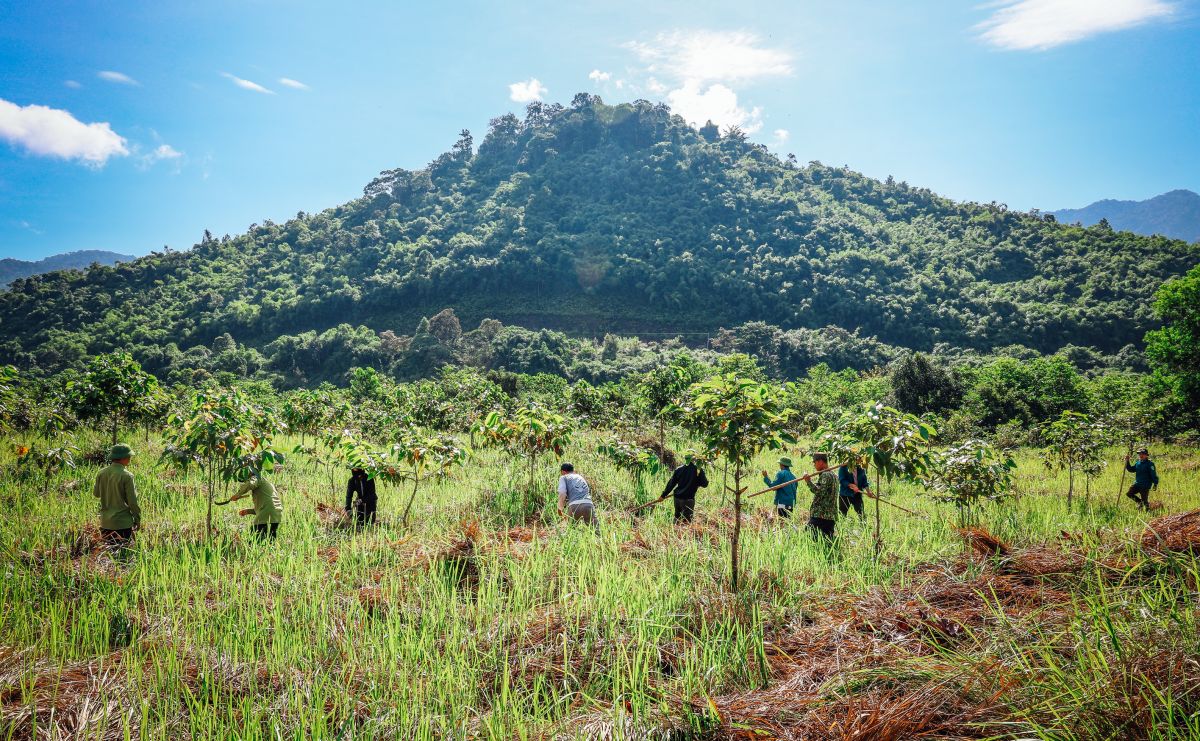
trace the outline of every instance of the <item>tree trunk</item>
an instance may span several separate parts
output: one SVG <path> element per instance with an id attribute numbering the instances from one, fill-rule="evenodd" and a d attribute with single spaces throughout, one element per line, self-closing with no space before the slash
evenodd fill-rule
<path id="1" fill-rule="evenodd" d="M 877 487 L 874 502 L 874 544 L 873 542 L 875 560 L 878 561 L 880 556 L 882 547 L 881 532 L 880 500 L 884 493 Z"/>
<path id="2" fill-rule="evenodd" d="M 1069 513 L 1072 508 L 1073 494 L 1073 467 L 1068 467 L 1069 483 L 1067 501 L 1067 507 Z"/>
<path id="3" fill-rule="evenodd" d="M 114 413 L 112 421 L 111 432 L 111 445 L 115 446 L 117 444 L 118 430 L 118 424 L 119 414 Z"/>
<path id="4" fill-rule="evenodd" d="M 723 507 L 726 502 L 728 487 L 728 462 L 723 462 L 722 468 L 723 472 L 721 494 L 722 492 L 721 506 Z"/>
<path id="5" fill-rule="evenodd" d="M 208 460 L 207 471 L 207 484 L 206 482 L 207 498 L 206 533 L 207 542 L 211 545 L 212 535 L 212 520 L 214 491 L 213 486 L 213 461 L 211 455 Z"/>
<path id="6" fill-rule="evenodd" d="M 420 481 L 419 478 L 414 478 L 414 485 L 409 499 L 402 516 L 402 527 L 406 528 L 408 524 L 408 519 L 410 510 L 415 500 L 417 494 Z"/>
<path id="7" fill-rule="evenodd" d="M 739 585 L 739 555 L 741 520 L 741 508 L 742 500 L 740 482 L 742 473 L 740 463 L 736 463 L 734 477 L 735 481 L 734 506 L 735 518 L 731 544 L 731 588 L 734 593 L 738 593 Z"/>

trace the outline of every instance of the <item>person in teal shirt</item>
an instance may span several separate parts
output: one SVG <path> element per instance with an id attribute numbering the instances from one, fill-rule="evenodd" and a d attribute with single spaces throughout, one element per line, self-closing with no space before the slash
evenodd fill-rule
<path id="1" fill-rule="evenodd" d="M 777 509 L 777 513 L 780 518 L 787 519 L 791 517 L 794 509 L 798 485 L 798 479 L 791 471 L 792 463 L 791 458 L 783 457 L 778 460 L 780 470 L 772 480 L 765 469 L 761 471 L 764 483 L 769 487 L 781 486 L 775 490 L 774 503 Z"/>
<path id="2" fill-rule="evenodd" d="M 1129 456 L 1126 456 L 1125 461 L 1126 470 L 1135 474 L 1134 482 L 1125 495 L 1133 499 L 1139 508 L 1149 511 L 1149 495 L 1151 488 L 1157 488 L 1159 484 L 1159 479 L 1154 462 L 1150 458 L 1148 449 L 1144 448 L 1137 451 L 1139 461 L 1131 464 Z"/>

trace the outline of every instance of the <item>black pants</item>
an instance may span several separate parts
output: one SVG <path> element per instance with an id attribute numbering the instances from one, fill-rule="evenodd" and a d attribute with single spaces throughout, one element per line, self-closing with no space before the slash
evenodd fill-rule
<path id="1" fill-rule="evenodd" d="M 839 510 L 841 515 L 845 516 L 848 512 L 851 505 L 860 518 L 864 516 L 864 505 L 862 493 L 855 493 L 850 496 L 839 496 Z"/>
<path id="2" fill-rule="evenodd" d="M 691 523 L 693 520 L 695 505 L 695 498 L 682 498 L 676 497 L 673 499 L 674 507 L 674 521 L 676 524 L 685 523 Z"/>
<path id="3" fill-rule="evenodd" d="M 1137 505 L 1142 509 L 1149 510 L 1149 499 L 1150 487 L 1141 487 L 1135 484 L 1126 492 L 1126 496 L 1134 500 Z"/>
<path id="4" fill-rule="evenodd" d="M 358 499 L 353 502 L 352 514 L 356 525 L 361 526 L 367 524 L 375 524 L 376 518 L 377 500 L 370 500 Z"/>
<path id="5" fill-rule="evenodd" d="M 807 526 L 810 530 L 814 539 L 817 540 L 822 538 L 828 541 L 832 541 L 835 533 L 835 521 L 822 518 L 810 517 Z"/>
<path id="6" fill-rule="evenodd" d="M 252 532 L 258 540 L 275 540 L 279 523 L 263 523 L 252 525 Z"/>
<path id="7" fill-rule="evenodd" d="M 101 528 L 101 533 L 105 543 L 111 546 L 124 546 L 129 544 L 133 537 L 133 528 L 113 529 L 105 529 Z"/>
<path id="8" fill-rule="evenodd" d="M 794 510 L 794 506 L 790 505 L 776 504 L 778 517 L 785 519 L 790 519 Z"/>

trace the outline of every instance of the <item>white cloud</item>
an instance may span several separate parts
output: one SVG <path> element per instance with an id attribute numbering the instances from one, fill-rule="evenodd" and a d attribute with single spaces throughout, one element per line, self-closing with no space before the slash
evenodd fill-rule
<path id="1" fill-rule="evenodd" d="M 278 80 L 280 84 L 293 89 L 302 90 L 306 90 L 310 89 L 308 85 L 304 83 L 287 77 L 283 77 Z"/>
<path id="2" fill-rule="evenodd" d="M 160 162 L 170 162 L 174 164 L 174 168 L 176 173 L 181 171 L 184 160 L 184 153 L 167 144 L 163 143 L 150 152 L 141 156 L 138 163 L 140 169 L 147 169 Z"/>
<path id="3" fill-rule="evenodd" d="M 609 81 L 612 76 L 610 72 L 603 72 L 598 69 L 593 69 L 588 75 L 589 79 L 597 83 Z"/>
<path id="4" fill-rule="evenodd" d="M 72 89 L 78 89 L 82 88 L 82 84 L 77 81 L 73 80 L 67 80 L 63 82 L 65 86 Z"/>
<path id="5" fill-rule="evenodd" d="M 766 77 L 789 75 L 791 71 L 791 54 L 783 50 L 763 47 L 755 34 L 743 31 L 677 31 L 657 35 L 653 42 L 629 42 L 624 46 L 633 51 L 646 66 L 649 72 L 677 80 L 701 82 L 737 82 Z"/>
<path id="6" fill-rule="evenodd" d="M 673 112 L 681 116 L 691 124 L 702 127 L 708 120 L 727 128 L 736 126 L 748 133 L 754 133 L 762 128 L 761 110 L 758 106 L 748 110 L 739 105 L 737 93 L 725 85 L 719 83 L 703 88 L 698 81 L 686 81 L 683 86 L 668 93 L 667 101 Z"/>
<path id="7" fill-rule="evenodd" d="M 152 160 L 156 161 L 173 159 L 177 159 L 183 156 L 181 152 L 166 144 L 163 144 L 159 146 L 148 155 Z"/>
<path id="8" fill-rule="evenodd" d="M 1001 0 L 999 7 L 988 19 L 976 26 L 981 39 L 994 46 L 1010 50 L 1044 50 L 1104 33 L 1126 29 L 1170 17 L 1175 11 L 1175 4 L 1162 0 Z"/>
<path id="9" fill-rule="evenodd" d="M 66 111 L 39 105 L 20 106 L 0 98 L 0 138 L 23 147 L 32 154 L 80 161 L 96 167 L 104 165 L 110 157 L 129 155 L 125 139 L 114 132 L 108 122 L 85 124 Z"/>
<path id="10" fill-rule="evenodd" d="M 274 95 L 274 91 L 252 81 L 240 78 L 223 71 L 220 75 L 230 80 L 237 86 L 243 89 L 263 94 Z"/>
<path id="11" fill-rule="evenodd" d="M 790 131 L 781 128 L 773 130 L 773 134 L 775 138 L 775 144 L 778 146 L 785 144 L 788 140 L 790 136 Z"/>
<path id="12" fill-rule="evenodd" d="M 141 86 L 138 81 L 123 73 L 115 71 L 106 70 L 97 73 L 97 77 L 106 81 L 124 85 L 137 86 Z"/>
<path id="13" fill-rule="evenodd" d="M 513 83 L 509 85 L 510 97 L 513 101 L 520 103 L 527 103 L 535 101 L 540 101 L 548 92 L 544 85 L 536 78 L 531 78 L 526 81 Z"/>
<path id="14" fill-rule="evenodd" d="M 734 85 L 764 78 L 791 75 L 792 54 L 786 50 L 766 47 L 755 34 L 744 31 L 677 30 L 659 34 L 651 42 L 628 42 L 623 46 L 633 52 L 644 65 L 647 76 L 645 87 L 652 95 L 665 97 L 672 110 L 694 125 L 700 126 L 710 120 L 727 129 L 735 125 L 750 134 L 763 127 L 761 107 L 740 104 Z"/>

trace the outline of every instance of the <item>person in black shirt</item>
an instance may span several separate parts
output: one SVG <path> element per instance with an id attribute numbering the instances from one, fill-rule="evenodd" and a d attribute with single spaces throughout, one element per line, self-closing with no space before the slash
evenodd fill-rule
<path id="1" fill-rule="evenodd" d="M 347 485 L 345 511 L 353 517 L 355 525 L 360 527 L 366 524 L 374 524 L 376 520 L 376 514 L 377 502 L 375 481 L 368 477 L 364 469 L 360 468 L 354 468 Z"/>
<path id="2" fill-rule="evenodd" d="M 685 453 L 684 458 L 685 463 L 674 470 L 662 494 L 661 498 L 665 499 L 669 494 L 674 494 L 674 520 L 676 524 L 691 522 L 694 514 L 696 490 L 701 487 L 707 487 L 708 483 L 705 472 L 694 463 L 695 453 L 689 450 Z"/>

